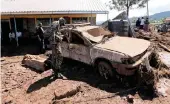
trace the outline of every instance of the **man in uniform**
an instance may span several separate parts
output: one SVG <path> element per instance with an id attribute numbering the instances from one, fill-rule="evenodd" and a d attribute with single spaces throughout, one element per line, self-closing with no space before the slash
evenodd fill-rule
<path id="1" fill-rule="evenodd" d="M 61 68 L 61 65 L 63 60 L 61 48 L 62 37 L 59 28 L 60 30 L 60 25 L 59 21 L 54 21 L 52 24 L 52 35 L 49 39 L 50 43 L 52 46 L 52 57 L 51 55 L 52 60 L 51 64 L 55 77 L 61 77 L 61 74 L 59 72 Z"/>
<path id="2" fill-rule="evenodd" d="M 60 28 L 63 26 L 65 26 L 66 21 L 62 16 L 61 18 L 60 16 L 59 21 Z"/>
<path id="3" fill-rule="evenodd" d="M 45 51 L 44 38 L 44 31 L 42 27 L 42 23 L 39 23 L 39 25 L 36 29 L 36 34 L 38 38 L 39 42 L 39 46 L 41 54 L 42 53 L 46 52 Z"/>

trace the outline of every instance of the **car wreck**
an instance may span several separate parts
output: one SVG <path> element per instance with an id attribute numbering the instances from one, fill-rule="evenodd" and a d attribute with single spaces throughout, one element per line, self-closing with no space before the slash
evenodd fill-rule
<path id="1" fill-rule="evenodd" d="M 150 42 L 146 40 L 127 37 L 123 37 L 115 36 L 117 35 L 106 30 L 101 27 L 97 26 L 84 26 L 82 27 L 70 28 L 62 29 L 61 33 L 62 33 L 64 37 L 62 43 L 61 42 L 62 52 L 62 56 L 68 58 L 82 62 L 93 66 L 97 68 L 101 76 L 102 76 L 107 79 L 115 74 L 115 72 L 121 75 L 128 76 L 129 76 L 133 75 L 138 68 L 144 63 L 149 65 L 149 55 L 150 57 L 152 52 L 151 48 L 151 44 Z M 149 68 L 151 67 L 147 67 L 145 68 Z"/>

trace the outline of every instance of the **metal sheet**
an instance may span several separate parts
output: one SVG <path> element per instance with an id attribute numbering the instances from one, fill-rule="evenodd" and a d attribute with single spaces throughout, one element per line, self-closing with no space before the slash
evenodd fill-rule
<path id="1" fill-rule="evenodd" d="M 99 1 L 101 0 L 74 0 L 74 2 L 70 0 L 43 0 L 43 3 L 42 0 L 31 0 L 27 1 L 23 0 L 3 0 L 1 1 L 2 5 L 1 10 L 1 14 L 11 14 L 15 13 L 17 14 L 21 12 L 21 13 L 25 13 L 30 14 L 36 12 L 38 12 L 38 14 L 60 14 L 67 13 L 65 14 L 76 13 L 89 13 L 90 15 L 91 11 L 93 13 L 108 13 L 108 11 L 105 6 Z"/>

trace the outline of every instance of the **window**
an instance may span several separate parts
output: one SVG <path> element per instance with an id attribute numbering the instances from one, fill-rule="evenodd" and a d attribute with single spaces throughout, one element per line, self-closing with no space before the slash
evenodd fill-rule
<path id="1" fill-rule="evenodd" d="M 78 36 L 78 34 L 74 32 L 71 32 L 71 43 L 77 44 L 81 44 L 84 45 L 84 40 Z"/>
<path id="2" fill-rule="evenodd" d="M 64 36 L 62 40 L 63 41 L 68 43 L 68 41 L 67 37 Z"/>
<path id="3" fill-rule="evenodd" d="M 81 18 L 72 18 L 72 23 L 87 23 L 88 21 L 87 22 L 87 17 L 83 17 Z"/>
<path id="4" fill-rule="evenodd" d="M 68 31 L 63 30 L 62 29 L 61 34 L 64 34 L 62 41 L 67 42 L 68 44 L 69 40 L 69 36 Z"/>
<path id="5" fill-rule="evenodd" d="M 54 18 L 54 21 L 58 21 L 60 19 L 58 18 Z"/>
<path id="6" fill-rule="evenodd" d="M 42 23 L 43 26 L 50 26 L 50 18 L 37 18 L 37 25 L 40 23 Z"/>

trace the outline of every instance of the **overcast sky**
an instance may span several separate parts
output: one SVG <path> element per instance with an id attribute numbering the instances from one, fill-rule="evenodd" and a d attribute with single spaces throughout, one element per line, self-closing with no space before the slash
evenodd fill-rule
<path id="1" fill-rule="evenodd" d="M 170 11 L 170 0 L 150 0 L 148 6 L 149 4 L 149 13 L 150 15 L 161 12 L 166 11 Z M 141 9 L 136 9 L 130 10 L 130 12 L 129 17 L 142 16 L 146 15 L 147 11 L 147 8 L 143 8 Z M 109 19 L 110 19 L 114 18 L 118 13 L 119 15 L 119 12 L 115 10 L 109 10 Z M 97 21 L 103 21 L 107 19 L 107 15 L 98 15 L 97 17 Z M 101 0 L 101 2 L 105 4 L 105 3 L 109 1 L 110 0 Z"/>

